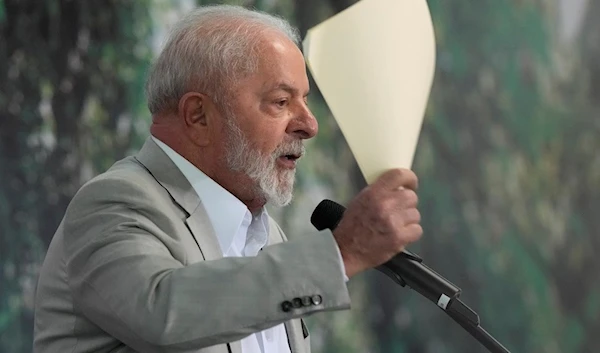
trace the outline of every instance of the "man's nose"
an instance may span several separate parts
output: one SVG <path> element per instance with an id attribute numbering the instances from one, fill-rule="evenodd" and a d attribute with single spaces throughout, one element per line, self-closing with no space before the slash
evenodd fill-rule
<path id="1" fill-rule="evenodd" d="M 288 126 L 288 133 L 295 135 L 302 139 L 309 139 L 313 137 L 317 134 L 318 130 L 318 123 L 316 119 L 306 104 L 302 104 L 295 113 L 295 117 L 291 120 Z"/>

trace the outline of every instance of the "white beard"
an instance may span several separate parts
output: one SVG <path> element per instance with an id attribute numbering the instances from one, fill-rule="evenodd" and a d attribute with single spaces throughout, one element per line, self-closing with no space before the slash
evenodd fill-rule
<path id="1" fill-rule="evenodd" d="M 227 147 L 226 158 L 227 166 L 232 170 L 243 173 L 256 183 L 256 188 L 255 192 L 259 193 L 258 197 L 264 197 L 266 201 L 280 207 L 288 205 L 292 199 L 293 190 L 295 178 L 295 169 L 279 169 L 276 164 L 277 158 L 283 155 L 290 154 L 304 154 L 304 148 L 302 140 L 295 140 L 289 143 L 283 143 L 270 155 L 265 156 L 258 150 L 252 146 L 235 121 L 235 117 L 228 113 L 226 117 L 227 128 L 226 141 Z"/>

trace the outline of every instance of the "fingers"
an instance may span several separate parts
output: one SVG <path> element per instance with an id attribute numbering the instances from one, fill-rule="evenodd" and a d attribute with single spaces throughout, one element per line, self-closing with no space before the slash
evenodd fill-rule
<path id="1" fill-rule="evenodd" d="M 393 223 L 397 226 L 402 227 L 410 223 L 418 223 L 420 220 L 420 215 L 417 209 L 418 201 L 417 193 L 413 190 L 406 188 L 397 188 L 393 190 L 389 190 L 381 186 L 373 188 L 368 192 L 372 199 L 374 210 L 379 214 L 386 215 L 389 220 L 393 219 Z M 387 175 L 379 183 L 387 183 L 394 178 L 393 174 L 401 177 L 397 172 L 385 174 Z M 409 176 L 404 180 L 412 179 L 412 172 L 404 174 Z M 401 180 L 396 178 L 396 181 Z"/>
<path id="2" fill-rule="evenodd" d="M 420 223 L 421 219 L 421 216 L 419 211 L 415 208 L 410 208 L 408 209 L 407 209 L 402 212 L 403 224 L 404 226 L 408 226 L 412 224 L 416 224 Z"/>
<path id="3" fill-rule="evenodd" d="M 395 250 L 393 252 L 397 253 L 405 249 L 406 246 L 410 244 L 419 240 L 423 234 L 423 230 L 421 225 L 417 223 L 412 223 L 402 228 L 401 232 L 403 236 L 394 238 L 394 245 L 390 248 Z"/>
<path id="4" fill-rule="evenodd" d="M 404 239 L 408 242 L 406 243 L 411 243 L 416 241 L 419 240 L 423 233 L 422 225 L 414 223 L 413 224 L 407 225 L 404 229 Z"/>
<path id="5" fill-rule="evenodd" d="M 418 188 L 418 179 L 415 173 L 408 169 L 392 169 L 385 172 L 376 180 L 375 184 L 380 185 L 386 190 L 395 190 L 401 188 L 405 188 L 415 190 Z"/>
<path id="6" fill-rule="evenodd" d="M 418 196 L 413 190 L 407 189 L 399 189 L 399 190 L 388 192 L 371 193 L 371 195 L 376 201 L 374 206 L 378 213 L 385 214 L 397 215 L 407 209 L 416 209 L 418 204 Z"/>
<path id="7" fill-rule="evenodd" d="M 398 190 L 398 194 L 397 196 L 400 201 L 401 199 L 401 203 L 403 207 L 404 208 L 416 208 L 418 204 L 418 197 L 415 191 L 414 191 L 410 189 L 400 189 L 402 190 Z"/>
<path id="8" fill-rule="evenodd" d="M 389 260 L 390 256 L 400 251 L 406 246 L 418 240 L 423 235 L 423 230 L 420 224 L 421 216 L 417 208 L 418 198 L 416 191 L 418 184 L 417 175 L 408 169 L 393 169 L 384 173 L 373 183 L 359 193 L 348 206 L 338 226 L 333 233 L 342 254 L 348 277 L 365 269 L 374 267 Z"/>

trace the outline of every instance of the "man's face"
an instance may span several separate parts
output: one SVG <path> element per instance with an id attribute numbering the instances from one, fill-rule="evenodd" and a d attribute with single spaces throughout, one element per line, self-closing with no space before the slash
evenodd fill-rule
<path id="1" fill-rule="evenodd" d="M 314 137 L 318 129 L 316 120 L 308 108 L 306 102 L 309 86 L 302 54 L 294 44 L 281 36 L 273 34 L 267 37 L 261 48 L 261 59 L 257 72 L 235 83 L 224 109 L 226 123 L 224 127 L 225 153 L 228 168 L 246 175 L 251 181 L 255 193 L 266 201 L 281 206 L 288 204 L 291 200 L 297 159 L 304 154 L 303 140 Z"/>
<path id="2" fill-rule="evenodd" d="M 226 160 L 228 169 L 243 173 L 256 183 L 255 187 L 255 191 L 264 197 L 266 201 L 278 206 L 285 206 L 291 201 L 295 176 L 295 168 L 280 168 L 278 165 L 278 158 L 282 156 L 292 156 L 295 158 L 304 154 L 304 147 L 300 139 L 294 140 L 280 144 L 271 154 L 265 154 L 257 148 L 253 147 L 251 143 L 237 124 L 233 115 L 227 115 L 227 132 L 226 136 L 227 148 Z"/>

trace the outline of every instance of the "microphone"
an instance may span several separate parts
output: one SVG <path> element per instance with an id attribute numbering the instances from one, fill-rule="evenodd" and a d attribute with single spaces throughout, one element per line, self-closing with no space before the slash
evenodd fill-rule
<path id="1" fill-rule="evenodd" d="M 420 257 L 410 251 L 404 250 L 396 255 L 390 260 L 376 269 L 380 271 L 402 286 L 408 286 L 439 306 L 441 308 L 445 310 L 450 302 L 461 294 L 461 289 L 425 265 Z M 311 222 L 317 230 L 329 229 L 332 231 L 336 228 L 342 217 L 345 211 L 345 207 L 331 200 L 323 200 L 316 208 L 311 217 Z"/>
<path id="2" fill-rule="evenodd" d="M 386 263 L 375 268 L 389 277 L 403 287 L 407 286 L 433 302 L 481 343 L 491 352 L 506 353 L 511 353 L 481 327 L 479 315 L 460 300 L 461 289 L 424 264 L 419 256 L 407 250 L 403 250 Z M 326 229 L 334 230 L 342 218 L 345 211 L 345 207 L 331 200 L 323 200 L 315 209 L 311 217 L 311 222 L 316 229 L 320 231 Z"/>

